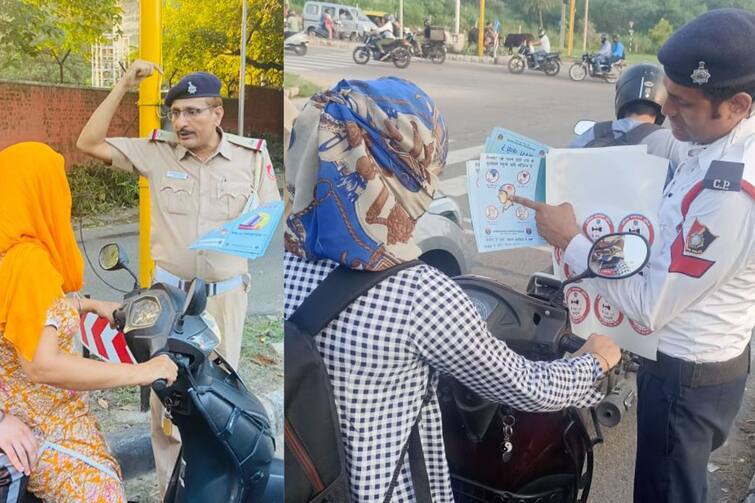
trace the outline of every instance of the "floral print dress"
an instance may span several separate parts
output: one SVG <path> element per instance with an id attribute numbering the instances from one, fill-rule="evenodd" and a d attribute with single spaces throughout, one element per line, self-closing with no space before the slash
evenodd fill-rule
<path id="1" fill-rule="evenodd" d="M 94 415 L 89 410 L 87 393 L 33 383 L 25 374 L 19 363 L 19 356 L 11 343 L 0 334 L 0 409 L 19 418 L 33 431 L 40 445 L 40 455 L 30 477 L 27 489 L 45 501 L 66 503 L 83 502 L 121 503 L 125 500 L 119 465 L 109 452 Z M 48 311 L 46 324 L 57 328 L 60 351 L 74 354 L 74 338 L 79 326 L 79 315 L 61 296 Z"/>

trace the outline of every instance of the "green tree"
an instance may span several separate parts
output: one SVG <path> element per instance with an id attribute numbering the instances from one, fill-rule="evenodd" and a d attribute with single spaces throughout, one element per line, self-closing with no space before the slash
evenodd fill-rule
<path id="1" fill-rule="evenodd" d="M 116 0 L 0 0 L 0 46 L 5 56 L 5 64 L 17 63 L 25 59 L 42 57 L 58 66 L 58 81 L 63 83 L 65 66 L 72 55 L 79 55 L 85 59 L 89 57 L 91 45 L 102 40 L 104 34 L 111 33 L 120 20 L 121 10 Z"/>
<path id="2" fill-rule="evenodd" d="M 657 51 L 660 47 L 673 33 L 673 29 L 670 23 L 665 18 L 661 18 L 653 28 L 649 30 L 648 35 L 654 46 L 654 50 Z"/>
<path id="3" fill-rule="evenodd" d="M 212 3 L 205 0 L 169 0 L 164 10 L 163 33 L 163 49 L 165 73 L 169 80 L 193 71 L 201 70 L 213 72 L 225 84 L 228 95 L 237 95 L 239 87 L 239 74 L 242 0 L 218 0 Z M 246 57 L 247 70 L 245 76 L 246 84 L 281 87 L 283 79 L 283 13 L 281 0 L 248 0 L 247 38 Z"/>

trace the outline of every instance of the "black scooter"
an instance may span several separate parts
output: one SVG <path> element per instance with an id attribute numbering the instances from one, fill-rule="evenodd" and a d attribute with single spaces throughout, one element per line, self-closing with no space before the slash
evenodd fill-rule
<path id="1" fill-rule="evenodd" d="M 556 76 L 560 71 L 560 52 L 549 52 L 544 54 L 539 64 L 535 61 L 535 57 L 534 53 L 530 48 L 528 44 L 521 45 L 517 54 L 511 57 L 508 63 L 509 71 L 514 74 L 521 74 L 526 69 L 543 71 L 547 76 Z"/>
<path id="2" fill-rule="evenodd" d="M 263 405 L 246 387 L 236 372 L 221 356 L 213 352 L 219 342 L 218 328 L 214 321 L 205 311 L 207 296 L 204 282 L 195 278 L 187 292 L 169 285 L 158 283 L 147 289 L 137 288 L 125 295 L 122 307 L 113 312 L 117 327 L 124 333 L 127 345 L 138 362 L 144 362 L 159 354 L 166 354 L 178 365 L 178 377 L 170 387 L 164 380 L 156 380 L 151 386 L 181 433 L 182 448 L 164 499 L 166 503 L 205 503 L 211 501 L 221 501 L 225 503 L 283 502 L 283 462 L 274 458 L 275 447 L 269 421 Z M 128 260 L 117 244 L 111 243 L 102 248 L 99 255 L 100 266 L 106 270 L 126 269 L 136 281 L 136 276 L 127 266 Z"/>
<path id="3" fill-rule="evenodd" d="M 390 61 L 398 68 L 406 68 L 411 63 L 411 53 L 408 42 L 404 39 L 397 39 L 388 44 L 383 49 L 378 45 L 379 35 L 375 33 L 366 34 L 363 43 L 357 46 L 352 53 L 353 60 L 358 64 L 367 64 L 371 58 L 378 61 Z"/>
<path id="4" fill-rule="evenodd" d="M 455 501 L 459 503 L 495 502 L 500 503 L 585 503 L 588 498 L 593 474 L 593 447 L 603 441 L 601 425 L 618 424 L 627 396 L 618 390 L 615 370 L 603 382 L 606 399 L 588 412 L 572 408 L 552 413 L 532 413 L 516 411 L 508 405 L 490 402 L 449 376 L 440 377 L 438 393 L 443 421 L 444 439 Z M 553 360 L 578 349 L 585 342 L 570 333 L 568 312 L 564 306 L 564 290 L 568 285 L 590 277 L 622 279 L 637 273 L 646 265 L 649 257 L 649 247 L 644 237 L 629 232 L 605 235 L 595 242 L 591 251 L 588 269 L 583 274 L 562 282 L 550 274 L 537 273 L 531 278 L 525 295 L 491 279 L 475 276 L 463 276 L 454 278 L 471 299 L 493 336 L 503 340 L 513 350 L 532 360 Z M 623 250 L 623 257 L 606 255 L 605 249 Z M 591 419 L 595 433 L 592 437 L 587 427 Z M 624 381 L 626 390 L 632 387 Z"/>

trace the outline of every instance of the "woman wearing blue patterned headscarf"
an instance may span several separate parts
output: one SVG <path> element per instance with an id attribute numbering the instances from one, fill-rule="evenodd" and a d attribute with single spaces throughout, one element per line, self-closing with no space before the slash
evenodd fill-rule
<path id="1" fill-rule="evenodd" d="M 313 338 L 331 381 L 344 448 L 352 502 L 417 501 L 422 488 L 413 486 L 410 463 L 402 453 L 412 430 L 418 432 L 428 477 L 425 491 L 434 503 L 450 503 L 454 500 L 444 448 L 440 409 L 435 391 L 438 372 L 448 373 L 488 400 L 506 403 L 520 410 L 542 411 L 594 404 L 603 396 L 592 387 L 608 367 L 618 361 L 620 351 L 606 338 L 587 343 L 582 350 L 594 352 L 566 360 L 534 363 L 511 351 L 504 342 L 493 337 L 472 303 L 457 284 L 435 268 L 422 264 L 400 270 L 361 295 Z M 447 153 L 447 135 L 444 121 L 432 100 L 415 85 L 400 79 L 388 78 L 375 81 L 342 81 L 331 90 L 313 97 L 294 123 L 287 160 L 287 182 L 291 209 L 285 236 L 284 279 L 285 313 L 287 320 L 323 280 L 341 264 L 351 268 L 377 271 L 418 258 L 420 251 L 412 240 L 416 222 L 430 206 Z"/>
<path id="2" fill-rule="evenodd" d="M 437 186 L 437 174 L 444 165 L 447 152 L 447 135 L 444 121 L 431 99 L 412 83 L 396 78 L 387 78 L 374 81 L 342 81 L 331 90 L 316 96 L 307 104 L 294 125 L 288 157 L 287 174 L 291 211 L 286 232 L 286 250 L 306 259 L 327 258 L 356 269 L 381 270 L 418 257 L 419 250 L 412 240 L 415 224 L 430 205 Z"/>

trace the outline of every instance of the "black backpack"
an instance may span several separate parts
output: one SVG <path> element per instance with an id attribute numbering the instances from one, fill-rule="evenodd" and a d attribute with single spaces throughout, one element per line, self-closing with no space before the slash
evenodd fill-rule
<path id="1" fill-rule="evenodd" d="M 313 338 L 355 300 L 380 282 L 404 269 L 422 264 L 419 260 L 401 264 L 380 272 L 359 271 L 340 266 L 330 273 L 306 299 L 285 323 L 284 351 L 285 435 L 285 499 L 287 503 L 351 503 L 350 487 L 345 465 L 345 455 L 333 393 L 327 370 Z M 406 454 L 408 451 L 413 484 L 418 503 L 431 502 L 429 483 L 417 427 L 424 407 L 432 397 L 429 384 L 408 442 L 404 446 L 384 501 L 390 501 Z"/>
<path id="2" fill-rule="evenodd" d="M 658 130 L 662 127 L 653 123 L 643 123 L 635 127 L 628 132 L 620 133 L 619 137 L 614 137 L 613 125 L 611 121 L 597 122 L 593 127 L 594 139 L 585 145 L 584 148 L 595 148 L 611 146 L 636 145 L 649 135 Z"/>

